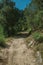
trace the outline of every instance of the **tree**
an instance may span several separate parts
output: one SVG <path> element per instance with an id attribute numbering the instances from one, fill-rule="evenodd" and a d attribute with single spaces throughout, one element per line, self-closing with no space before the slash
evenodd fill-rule
<path id="1" fill-rule="evenodd" d="M 28 28 L 29 26 L 34 30 L 40 29 L 39 30 L 41 29 L 39 28 L 43 29 L 43 15 L 42 17 L 43 13 L 43 3 L 42 5 L 43 1 L 41 0 L 42 1 L 38 0 L 32 0 L 31 2 L 24 11 L 24 13 L 26 17 L 28 24 Z"/>
<path id="2" fill-rule="evenodd" d="M 1 23 L 3 23 L 4 26 L 4 32 L 5 32 L 5 34 L 7 34 L 9 36 L 13 35 L 14 36 L 15 33 L 17 33 L 19 31 L 19 29 L 21 29 L 20 32 L 24 26 L 25 19 L 24 19 L 24 13 L 23 13 L 24 12 L 19 10 L 18 8 L 15 7 L 15 3 L 12 1 L 11 0 L 4 0 L 4 1 L 2 0 L 3 1 L 2 4 L 3 4 L 3 6 L 0 11 L 1 11 L 0 13 L 2 14 L 0 15 L 1 18 L 0 20 L 1 20 Z M 19 26 L 19 23 L 20 23 L 20 26 Z M 22 28 L 21 28 L 22 27 Z"/>

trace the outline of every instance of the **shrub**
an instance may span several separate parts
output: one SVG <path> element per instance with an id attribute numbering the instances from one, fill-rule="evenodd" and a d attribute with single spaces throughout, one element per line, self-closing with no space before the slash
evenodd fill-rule
<path id="1" fill-rule="evenodd" d="M 0 47 L 5 47 L 6 46 L 4 37 L 2 37 L 4 36 L 0 37 Z"/>
<path id="2" fill-rule="evenodd" d="M 27 31 L 28 33 L 29 36 L 31 34 L 32 30 L 30 27 Z"/>
<path id="3" fill-rule="evenodd" d="M 5 47 L 6 43 L 5 45 L 5 39 L 3 31 L 3 28 L 1 24 L 0 25 L 0 47 Z"/>
<path id="4" fill-rule="evenodd" d="M 43 42 L 43 35 L 38 32 L 35 32 L 33 36 L 34 40 L 39 42 Z"/>

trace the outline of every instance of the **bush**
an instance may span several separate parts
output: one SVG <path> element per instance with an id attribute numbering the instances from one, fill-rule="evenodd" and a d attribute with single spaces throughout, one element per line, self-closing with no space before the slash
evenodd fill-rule
<path id="1" fill-rule="evenodd" d="M 34 40 L 38 42 L 43 42 L 43 35 L 38 32 L 35 32 L 33 36 Z"/>
<path id="2" fill-rule="evenodd" d="M 0 25 L 0 47 L 5 47 L 6 46 L 5 41 L 5 37 L 3 32 L 3 28 L 1 24 Z"/>
<path id="3" fill-rule="evenodd" d="M 5 47 L 6 46 L 4 37 L 2 35 L 0 38 L 0 47 Z"/>
<path id="4" fill-rule="evenodd" d="M 30 27 L 28 30 L 27 28 L 27 30 L 29 36 L 32 32 L 32 29 Z"/>

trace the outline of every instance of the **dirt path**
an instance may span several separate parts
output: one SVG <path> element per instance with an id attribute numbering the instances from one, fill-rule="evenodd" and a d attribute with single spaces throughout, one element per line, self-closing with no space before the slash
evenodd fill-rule
<path id="1" fill-rule="evenodd" d="M 17 38 L 19 39 L 14 39 L 11 44 L 10 48 L 7 50 L 9 50 L 8 53 L 9 51 L 8 56 L 8 64 L 6 65 L 35 65 L 35 60 L 34 55 L 33 57 L 34 51 L 32 49 L 28 49 L 25 43 L 26 43 L 24 39 L 25 38 Z"/>

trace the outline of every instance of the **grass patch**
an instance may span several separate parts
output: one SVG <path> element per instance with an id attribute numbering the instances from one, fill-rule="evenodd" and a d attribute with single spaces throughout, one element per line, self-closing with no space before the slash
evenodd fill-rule
<path id="1" fill-rule="evenodd" d="M 5 40 L 3 37 L 0 37 L 0 47 L 4 47 L 2 48 L 6 47 Z"/>
<path id="2" fill-rule="evenodd" d="M 4 36 L 5 35 L 0 35 L 0 47 L 5 48 L 9 45 L 6 44 L 6 40 Z"/>
<path id="3" fill-rule="evenodd" d="M 39 32 L 35 32 L 33 35 L 33 37 L 35 41 L 40 43 L 43 42 L 43 34 L 42 34 Z"/>

